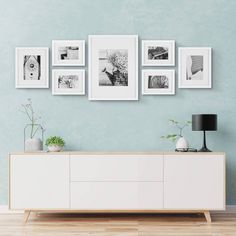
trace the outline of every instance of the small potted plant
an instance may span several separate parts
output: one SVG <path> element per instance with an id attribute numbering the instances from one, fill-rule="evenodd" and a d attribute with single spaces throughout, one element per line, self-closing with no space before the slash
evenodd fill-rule
<path id="1" fill-rule="evenodd" d="M 49 151 L 52 152 L 58 152 L 62 151 L 64 146 L 65 146 L 65 141 L 63 140 L 64 139 L 58 136 L 52 136 L 48 138 L 47 139 L 45 145 L 47 146 Z"/>
<path id="2" fill-rule="evenodd" d="M 161 136 L 161 138 L 169 140 L 173 142 L 176 142 L 176 149 L 182 149 L 184 150 L 189 148 L 189 146 L 188 142 L 183 136 L 183 129 L 191 124 L 191 121 L 187 121 L 183 123 L 181 123 L 175 120 L 171 119 L 169 121 L 171 125 L 178 129 L 178 133 L 170 134 L 169 134 L 165 136 Z M 177 139 L 177 143 L 176 141 Z"/>

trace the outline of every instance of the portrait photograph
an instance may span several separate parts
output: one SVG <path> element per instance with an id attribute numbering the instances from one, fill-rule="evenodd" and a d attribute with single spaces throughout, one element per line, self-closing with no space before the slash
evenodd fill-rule
<path id="1" fill-rule="evenodd" d="M 118 50 L 106 49 L 104 50 L 100 50 L 99 53 L 99 86 L 128 86 L 128 50 Z"/>
<path id="2" fill-rule="evenodd" d="M 89 38 L 89 100 L 138 100 L 138 37 L 135 35 L 121 35 L 91 35 Z"/>
<path id="3" fill-rule="evenodd" d="M 179 88 L 211 88 L 211 48 L 192 48 L 183 47 L 179 48 Z"/>
<path id="4" fill-rule="evenodd" d="M 16 88 L 48 88 L 49 84 L 48 83 L 48 48 L 40 48 L 36 47 L 32 48 L 33 47 L 29 48 L 16 48 L 15 55 L 15 66 L 16 70 L 15 77 L 15 82 Z"/>

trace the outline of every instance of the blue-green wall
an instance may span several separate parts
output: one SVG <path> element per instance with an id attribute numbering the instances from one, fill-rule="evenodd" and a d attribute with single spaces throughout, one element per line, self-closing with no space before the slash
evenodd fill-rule
<path id="1" fill-rule="evenodd" d="M 35 106 L 42 116 L 47 128 L 46 135 L 58 134 L 64 137 L 68 145 L 67 149 L 80 150 L 109 150 L 113 151 L 172 150 L 174 145 L 159 139 L 160 136 L 170 131 L 167 120 L 171 118 L 182 120 L 190 119 L 192 113 L 217 113 L 219 117 L 219 130 L 208 135 L 209 147 L 217 151 L 225 151 L 227 155 L 227 204 L 236 204 L 236 160 L 235 156 L 236 130 L 235 120 L 236 114 L 236 26 L 236 0 L 66 0 L 1 0 L 0 12 L 0 119 L 0 204 L 7 204 L 8 178 L 8 170 L 7 153 L 22 150 L 23 138 L 23 128 L 26 121 L 22 114 L 18 112 L 18 106 L 28 98 L 32 98 Z M 138 34 L 140 39 L 175 39 L 177 46 L 208 46 L 213 48 L 213 89 L 177 89 L 175 96 L 140 96 L 140 100 L 136 102 L 88 101 L 87 96 L 51 96 L 51 89 L 15 89 L 14 78 L 14 51 L 16 46 L 37 46 L 50 47 L 53 39 L 86 39 L 89 34 Z M 189 130 L 184 133 L 193 147 L 201 147 L 201 133 Z M 177 73 L 178 61 L 175 68 Z"/>

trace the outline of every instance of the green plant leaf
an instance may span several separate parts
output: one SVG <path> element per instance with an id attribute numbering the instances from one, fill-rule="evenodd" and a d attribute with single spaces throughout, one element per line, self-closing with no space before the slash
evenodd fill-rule
<path id="1" fill-rule="evenodd" d="M 58 136 L 52 136 L 48 138 L 47 139 L 45 145 L 47 146 L 56 145 L 61 147 L 65 146 L 65 142 L 64 139 Z"/>
<path id="2" fill-rule="evenodd" d="M 177 129 L 179 130 L 179 134 L 169 134 L 165 136 L 161 136 L 162 139 L 166 139 L 173 142 L 177 140 L 178 137 L 182 137 L 182 133 L 184 128 L 188 126 L 192 123 L 191 121 L 179 122 L 173 119 L 169 119 L 170 125 L 172 125 Z"/>
<path id="3" fill-rule="evenodd" d="M 170 134 L 165 137 L 167 138 L 173 138 L 179 136 L 176 134 Z"/>

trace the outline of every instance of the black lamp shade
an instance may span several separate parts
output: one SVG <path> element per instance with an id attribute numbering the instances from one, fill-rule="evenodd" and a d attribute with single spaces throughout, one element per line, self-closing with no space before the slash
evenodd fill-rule
<path id="1" fill-rule="evenodd" d="M 216 131 L 217 129 L 217 115 L 215 114 L 193 114 L 192 117 L 192 130 L 195 131 Z"/>

